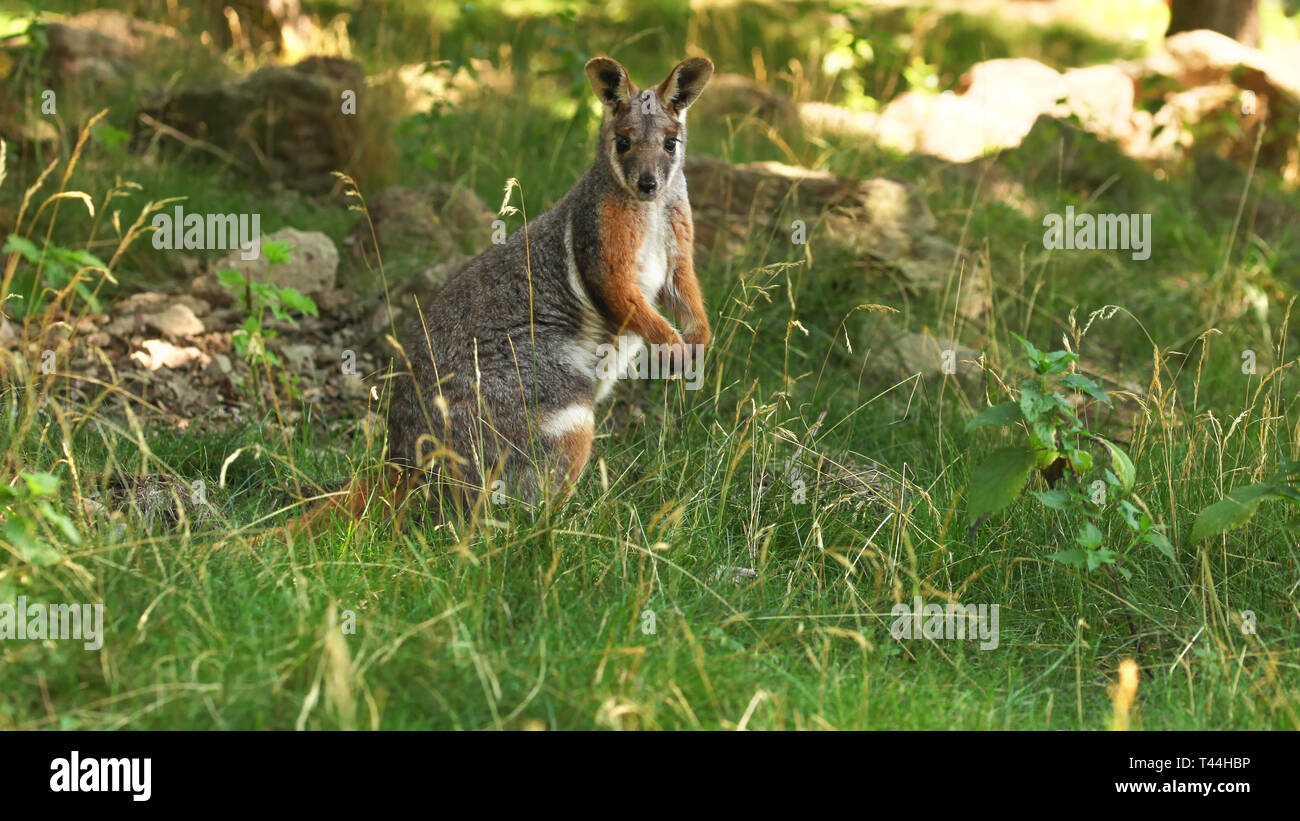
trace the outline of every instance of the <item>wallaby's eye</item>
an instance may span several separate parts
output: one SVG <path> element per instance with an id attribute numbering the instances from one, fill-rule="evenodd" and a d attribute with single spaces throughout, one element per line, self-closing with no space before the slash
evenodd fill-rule
<path id="1" fill-rule="evenodd" d="M 627 136 L 621 135 L 616 135 L 614 140 L 616 149 L 619 153 L 624 153 L 630 149 L 630 140 Z"/>
<path id="2" fill-rule="evenodd" d="M 674 153 L 678 143 L 678 139 L 674 137 L 670 137 L 665 140 L 664 145 L 665 150 L 670 154 Z"/>

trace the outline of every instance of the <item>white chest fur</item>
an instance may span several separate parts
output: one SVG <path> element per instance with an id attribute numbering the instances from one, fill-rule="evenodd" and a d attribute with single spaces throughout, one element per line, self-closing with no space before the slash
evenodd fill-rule
<path id="1" fill-rule="evenodd" d="M 655 303 L 668 278 L 668 267 L 671 248 L 676 243 L 665 207 L 659 202 L 645 203 L 642 210 L 643 228 L 641 242 L 637 252 L 636 260 L 640 290 L 648 302 Z"/>
<path id="2" fill-rule="evenodd" d="M 572 227 L 570 222 L 566 225 L 565 238 L 568 281 L 582 312 L 583 320 L 580 335 L 563 355 L 564 364 L 582 373 L 591 375 L 595 381 L 595 401 L 600 402 L 611 392 L 615 384 L 628 370 L 629 364 L 637 359 L 645 343 L 638 335 L 628 332 L 621 334 L 611 345 L 606 335 L 606 324 L 595 309 L 579 275 L 573 250 Z M 643 205 L 641 240 L 636 253 L 637 284 L 646 301 L 652 305 L 656 303 L 669 277 L 669 260 L 675 256 L 676 239 L 666 210 L 660 202 L 653 202 Z M 606 361 L 611 354 L 614 360 Z"/>

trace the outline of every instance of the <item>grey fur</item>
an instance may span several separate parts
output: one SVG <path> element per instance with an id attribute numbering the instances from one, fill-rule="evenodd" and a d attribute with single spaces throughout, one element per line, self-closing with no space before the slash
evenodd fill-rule
<path id="1" fill-rule="evenodd" d="M 686 140 L 684 117 L 674 116 L 696 97 L 712 70 L 712 64 L 698 58 L 679 65 L 661 87 L 673 94 L 643 107 L 618 94 L 619 89 L 634 90 L 614 61 L 593 60 L 588 72 L 606 107 L 594 163 L 557 204 L 472 260 L 436 294 L 402 338 L 406 362 L 396 366 L 388 416 L 389 459 L 400 467 L 427 469 L 440 484 L 460 484 L 465 499 L 485 489 L 490 494 L 498 477 L 507 496 L 531 502 L 574 468 L 561 439 L 545 425 L 550 414 L 584 408 L 594 411 L 598 381 L 579 355 L 615 340 L 621 328 L 599 296 L 599 279 L 607 273 L 600 224 L 602 199 L 614 195 L 643 207 L 690 213 L 683 166 Z M 611 150 L 616 129 L 632 131 L 634 145 L 621 157 Z M 654 176 L 657 185 L 650 200 L 634 185 L 643 173 Z M 670 156 L 663 146 L 665 129 L 678 132 L 677 150 Z M 575 293 L 569 274 L 570 247 L 583 293 Z M 695 80 L 685 92 L 672 82 L 682 72 Z M 649 294 L 650 305 L 663 298 L 672 306 L 672 293 Z M 599 78 L 609 79 L 613 85 L 602 89 Z"/>

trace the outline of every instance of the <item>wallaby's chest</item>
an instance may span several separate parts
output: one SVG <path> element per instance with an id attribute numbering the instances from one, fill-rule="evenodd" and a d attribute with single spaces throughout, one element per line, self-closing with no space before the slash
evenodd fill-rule
<path id="1" fill-rule="evenodd" d="M 648 302 L 654 303 L 668 279 L 670 261 L 675 238 L 666 209 L 659 203 L 653 203 L 642 212 L 642 229 L 636 255 L 637 283 L 641 292 Z"/>

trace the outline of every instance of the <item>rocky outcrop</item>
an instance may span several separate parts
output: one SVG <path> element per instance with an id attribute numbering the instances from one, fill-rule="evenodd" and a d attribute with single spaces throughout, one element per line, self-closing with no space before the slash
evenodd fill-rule
<path id="1" fill-rule="evenodd" d="M 222 156 L 244 172 L 309 192 L 326 192 L 336 185 L 335 171 L 349 172 L 361 152 L 361 126 L 365 94 L 364 74 L 357 62 L 331 57 L 311 57 L 291 66 L 270 66 L 257 71 L 234 83 L 214 82 L 181 89 L 141 112 L 145 118 L 137 122 L 138 135 L 147 136 L 155 132 L 150 120 L 219 150 Z M 347 92 L 355 95 L 356 111 L 350 114 L 345 105 Z"/>

